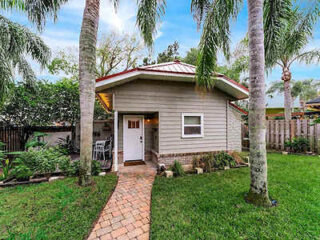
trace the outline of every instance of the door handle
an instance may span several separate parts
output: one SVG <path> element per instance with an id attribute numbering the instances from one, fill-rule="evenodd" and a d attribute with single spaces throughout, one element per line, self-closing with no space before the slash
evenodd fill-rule
<path id="1" fill-rule="evenodd" d="M 141 135 L 140 137 L 140 141 L 142 144 L 143 139 Z"/>

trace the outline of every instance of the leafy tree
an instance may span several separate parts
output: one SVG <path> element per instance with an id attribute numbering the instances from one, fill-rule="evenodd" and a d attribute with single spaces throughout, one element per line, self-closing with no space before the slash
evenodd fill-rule
<path id="1" fill-rule="evenodd" d="M 9 88 L 14 80 L 14 74 L 15 70 L 20 74 L 29 87 L 31 86 L 36 78 L 31 66 L 26 59 L 27 55 L 44 67 L 50 58 L 50 50 L 42 40 L 37 35 L 33 33 L 24 26 L 13 22 L 2 15 L 0 15 L 0 107 L 6 95 L 9 93 Z M 57 16 L 57 12 L 62 4 L 66 2 L 66 0 L 57 0 L 53 1 L 43 0 L 0 0 L 0 9 L 5 11 L 16 10 L 27 14 L 29 20 L 36 25 L 37 29 L 41 31 L 45 24 L 48 16 L 52 16 L 55 20 Z"/>
<path id="2" fill-rule="evenodd" d="M 102 38 L 98 44 L 97 53 L 97 57 L 96 76 L 97 78 L 109 75 L 109 74 L 114 73 L 115 70 L 126 70 L 137 66 L 137 62 L 141 54 L 142 50 L 142 46 L 135 36 L 131 36 L 127 35 L 121 36 L 114 33 Z"/>
<path id="3" fill-rule="evenodd" d="M 190 48 L 187 52 L 186 56 L 184 57 L 182 61 L 188 64 L 190 64 L 196 66 L 197 64 L 197 60 L 199 52 L 199 50 L 198 49 L 193 47 L 194 48 Z"/>
<path id="4" fill-rule="evenodd" d="M 306 50 L 305 48 L 312 36 L 314 27 L 319 14 L 318 4 L 314 5 L 306 10 L 298 7 L 294 7 L 291 2 L 286 7 L 286 16 L 279 25 L 275 25 L 270 19 L 272 16 L 265 14 L 265 24 L 266 32 L 269 27 L 275 28 L 275 40 L 268 50 L 269 54 L 266 55 L 266 65 L 269 69 L 279 65 L 282 69 L 282 75 L 281 79 L 284 85 L 284 98 L 286 133 L 286 139 L 290 138 L 289 126 L 291 118 L 291 108 L 292 104 L 291 93 L 291 86 L 292 74 L 290 68 L 292 64 L 298 61 L 309 64 L 315 62 L 320 62 L 320 49 Z M 270 40 L 266 37 L 266 43 Z M 271 9 L 272 6 L 266 5 Z"/>
<path id="5" fill-rule="evenodd" d="M 151 59 L 151 57 L 145 57 L 144 59 L 143 57 L 143 61 L 142 66 L 146 66 L 156 64 L 156 61 Z"/>
<path id="6" fill-rule="evenodd" d="M 305 102 L 314 98 L 318 96 L 319 86 L 320 88 L 320 82 L 312 79 L 306 79 L 308 80 L 303 80 L 297 81 L 291 80 L 290 83 L 292 104 L 291 109 L 293 109 L 293 105 L 296 99 L 299 98 L 300 105 L 301 111 L 305 111 Z M 273 98 L 274 94 L 280 94 L 284 93 L 284 85 L 282 81 L 275 81 L 277 82 L 273 82 L 269 88 L 266 93 L 267 93 L 269 97 Z"/>
<path id="7" fill-rule="evenodd" d="M 179 55 L 179 51 L 178 53 L 179 48 L 179 44 L 176 40 L 175 42 L 167 47 L 167 49 L 162 52 L 158 54 L 157 61 L 158 65 L 160 63 L 171 62 L 177 59 L 178 59 Z"/>
<path id="8" fill-rule="evenodd" d="M 46 83 L 42 81 L 34 81 L 34 88 L 29 88 L 26 83 L 19 83 L 13 86 L 11 92 L 9 100 L 5 102 L 1 111 L 0 120 L 1 123 L 6 125 L 23 126 L 46 126 L 52 124 L 53 115 L 55 115 L 53 105 L 53 100 L 51 94 L 47 94 L 51 92 L 52 88 L 50 83 Z"/>

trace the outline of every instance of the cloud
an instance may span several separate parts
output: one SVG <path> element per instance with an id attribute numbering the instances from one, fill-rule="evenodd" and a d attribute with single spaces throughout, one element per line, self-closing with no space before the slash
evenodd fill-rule
<path id="1" fill-rule="evenodd" d="M 136 1 L 129 0 L 125 0 L 121 1 L 116 12 L 112 3 L 108 0 L 102 0 L 100 3 L 100 19 L 99 28 L 100 32 L 116 32 L 126 34 L 131 34 L 135 33 L 137 29 L 135 25 L 137 8 Z M 84 1 L 74 0 L 70 0 L 62 9 L 62 10 L 73 14 L 77 14 L 81 21 L 82 16 L 84 8 Z"/>

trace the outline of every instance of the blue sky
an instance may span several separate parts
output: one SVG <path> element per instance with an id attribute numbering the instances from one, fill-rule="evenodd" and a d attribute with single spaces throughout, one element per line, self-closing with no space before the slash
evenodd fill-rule
<path id="1" fill-rule="evenodd" d="M 159 25 L 159 29 L 154 44 L 153 56 L 156 57 L 157 53 L 162 51 L 170 44 L 177 40 L 180 45 L 180 55 L 184 56 L 189 48 L 198 46 L 201 32 L 197 31 L 197 26 L 190 12 L 190 4 L 191 0 L 167 0 L 167 4 L 166 13 Z M 70 0 L 67 4 L 63 6 L 59 13 L 57 23 L 50 21 L 46 26 L 45 31 L 41 33 L 41 36 L 54 52 L 67 48 L 77 48 L 84 5 L 84 0 Z M 136 4 L 135 0 L 121 0 L 117 15 L 114 11 L 108 0 L 102 0 L 101 5 L 99 30 L 99 34 L 106 34 L 112 31 L 134 34 L 138 32 L 135 24 Z M 232 42 L 230 47 L 234 48 L 237 43 L 244 37 L 247 31 L 247 7 L 244 5 L 236 21 L 232 23 L 231 38 Z M 320 65 L 313 65 L 307 66 L 303 64 L 296 64 L 292 67 L 293 79 L 297 80 L 311 78 L 320 79 Z M 36 31 L 33 26 L 29 24 L 25 15 L 13 12 L 11 13 L 5 13 L 9 18 L 21 24 L 31 27 Z M 315 28 L 314 38 L 307 47 L 309 49 L 320 47 L 320 27 Z M 266 76 L 267 84 L 281 78 L 281 68 L 275 68 L 271 73 Z M 268 106 L 283 106 L 283 96 L 278 96 L 273 99 L 267 99 Z M 40 70 L 38 66 L 34 64 L 36 70 L 39 77 L 54 80 L 58 76 L 51 76 L 44 70 Z M 219 62 L 224 63 L 223 55 L 219 53 Z"/>

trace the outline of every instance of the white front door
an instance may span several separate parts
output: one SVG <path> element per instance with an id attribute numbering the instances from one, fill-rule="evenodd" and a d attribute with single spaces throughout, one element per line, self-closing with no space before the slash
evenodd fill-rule
<path id="1" fill-rule="evenodd" d="M 130 115 L 124 115 L 123 120 L 123 153 L 124 161 L 137 160 L 144 160 L 144 116 Z"/>

